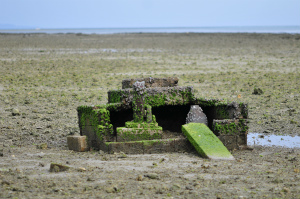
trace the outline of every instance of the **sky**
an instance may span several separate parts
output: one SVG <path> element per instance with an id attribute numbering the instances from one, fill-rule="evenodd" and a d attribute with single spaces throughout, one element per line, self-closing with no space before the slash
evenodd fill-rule
<path id="1" fill-rule="evenodd" d="M 0 0 L 0 25 L 8 24 L 20 27 L 43 28 L 111 28 L 174 27 L 200 27 L 223 26 L 300 26 L 300 0 Z"/>

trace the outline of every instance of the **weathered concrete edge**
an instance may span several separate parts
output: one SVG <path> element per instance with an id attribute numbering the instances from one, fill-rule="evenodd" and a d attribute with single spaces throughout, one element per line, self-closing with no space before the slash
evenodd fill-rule
<path id="1" fill-rule="evenodd" d="M 119 142 L 107 142 L 103 143 L 101 148 L 99 149 L 108 153 L 121 152 L 121 151 L 127 154 L 146 154 L 157 153 L 178 152 L 190 152 L 194 151 L 193 147 L 192 146 L 186 138 L 172 138 L 168 139 L 146 140 L 135 141 Z"/>

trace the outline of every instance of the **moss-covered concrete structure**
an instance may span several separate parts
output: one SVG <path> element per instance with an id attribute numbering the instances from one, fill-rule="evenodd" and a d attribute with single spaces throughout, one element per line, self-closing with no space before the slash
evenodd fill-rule
<path id="1" fill-rule="evenodd" d="M 230 150 L 237 149 L 242 145 L 247 145 L 247 135 L 248 129 L 247 125 L 248 111 L 246 104 L 233 102 L 229 104 L 225 101 L 217 99 L 195 98 L 193 87 L 187 86 L 178 86 L 178 78 L 153 78 L 132 79 L 127 79 L 122 81 L 122 89 L 116 90 L 112 90 L 108 92 L 108 103 L 94 106 L 81 106 L 77 108 L 81 135 L 86 135 L 88 147 L 110 153 L 122 151 L 129 154 L 142 153 L 156 153 L 167 152 L 190 151 L 195 150 L 183 134 L 181 128 L 186 122 L 186 118 L 191 105 L 199 105 L 207 117 L 208 127 L 223 143 Z M 141 84 L 134 84 L 137 82 L 144 82 Z"/>

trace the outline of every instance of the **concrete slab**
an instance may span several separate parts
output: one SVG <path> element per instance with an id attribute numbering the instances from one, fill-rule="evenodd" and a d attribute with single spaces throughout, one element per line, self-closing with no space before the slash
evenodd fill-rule
<path id="1" fill-rule="evenodd" d="M 234 158 L 230 152 L 228 150 L 212 131 L 204 124 L 200 123 L 189 123 L 182 126 L 182 130 L 185 135 L 194 147 L 199 154 L 203 157 L 205 157 L 211 159 L 232 160 L 234 160 Z"/>

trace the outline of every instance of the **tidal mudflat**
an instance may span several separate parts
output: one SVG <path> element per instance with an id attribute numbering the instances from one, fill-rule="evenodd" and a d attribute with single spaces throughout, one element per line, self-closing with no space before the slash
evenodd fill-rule
<path id="1" fill-rule="evenodd" d="M 123 34 L 101 35 L 67 34 L 0 34 L 0 198 L 173 198 L 263 198 L 300 198 L 300 149 L 257 146 L 252 150 L 232 151 L 235 161 L 212 161 L 201 158 L 195 153 L 190 154 L 182 153 L 141 155 L 107 154 L 96 151 L 77 153 L 67 150 L 65 136 L 79 133 L 76 108 L 81 105 L 95 105 L 107 102 L 107 90 L 121 88 L 121 79 L 144 77 L 179 77 L 179 86 L 194 86 L 196 96 L 210 98 L 221 98 L 229 101 L 246 102 L 249 107 L 249 131 L 263 135 L 300 136 L 300 56 L 300 35 L 278 34 L 187 34 Z M 68 171 L 56 173 L 49 172 L 50 164 L 54 162 L 70 166 Z"/>

